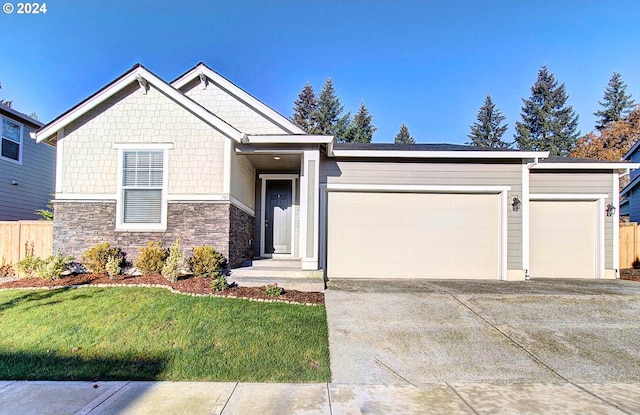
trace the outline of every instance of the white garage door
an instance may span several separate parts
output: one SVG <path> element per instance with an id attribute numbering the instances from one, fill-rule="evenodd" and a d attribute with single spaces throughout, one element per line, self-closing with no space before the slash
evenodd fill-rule
<path id="1" fill-rule="evenodd" d="M 596 212 L 597 203 L 593 201 L 531 201 L 530 206 L 530 274 L 532 278 L 596 278 L 597 239 Z"/>
<path id="2" fill-rule="evenodd" d="M 500 267 L 500 222 L 499 195 L 493 194 L 376 193 L 361 192 L 328 192 L 327 237 L 327 273 L 330 278 L 461 278 L 498 279 Z"/>

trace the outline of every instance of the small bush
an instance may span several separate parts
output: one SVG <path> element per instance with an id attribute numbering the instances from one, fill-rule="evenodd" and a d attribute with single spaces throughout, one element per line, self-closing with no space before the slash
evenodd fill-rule
<path id="1" fill-rule="evenodd" d="M 278 283 L 273 283 L 275 284 L 270 284 L 266 286 L 266 288 L 265 292 L 268 297 L 276 297 L 280 296 L 283 292 L 283 289 L 276 284 Z"/>
<path id="2" fill-rule="evenodd" d="M 225 275 L 218 275 L 217 277 L 212 279 L 210 287 L 215 291 L 223 291 L 229 288 L 230 286 Z"/>
<path id="3" fill-rule="evenodd" d="M 161 242 L 149 242 L 146 247 L 139 248 L 140 254 L 138 259 L 135 263 L 135 267 L 143 274 L 161 273 L 165 260 L 167 257 L 167 251 L 162 246 Z"/>
<path id="4" fill-rule="evenodd" d="M 117 256 L 110 256 L 107 261 L 106 264 L 105 269 L 108 276 L 112 279 L 121 273 L 121 268 L 122 258 Z"/>
<path id="5" fill-rule="evenodd" d="M 18 271 L 28 277 L 35 277 L 38 269 L 42 266 L 43 260 L 37 257 L 32 253 L 28 253 L 23 259 L 16 264 L 16 267 Z"/>
<path id="6" fill-rule="evenodd" d="M 46 259 L 42 261 L 40 266 L 36 272 L 36 275 L 40 278 L 48 280 L 55 280 L 60 278 L 62 273 L 69 270 L 69 264 L 75 259 L 70 256 L 63 257 L 59 252 L 55 255 L 51 256 Z"/>
<path id="7" fill-rule="evenodd" d="M 169 250 L 169 254 L 162 269 L 162 275 L 168 280 L 173 283 L 177 282 L 178 278 L 178 270 L 183 266 L 185 258 L 184 252 L 181 250 L 179 237 L 171 246 Z"/>
<path id="8" fill-rule="evenodd" d="M 91 247 L 84 252 L 82 256 L 82 263 L 94 273 L 103 274 L 107 273 L 106 265 L 109 260 L 112 257 L 119 259 L 118 266 L 120 267 L 124 261 L 124 255 L 119 248 L 110 246 L 109 242 L 104 242 Z"/>
<path id="9" fill-rule="evenodd" d="M 189 260 L 189 264 L 195 277 L 213 277 L 218 276 L 227 265 L 226 260 L 219 252 L 217 252 L 213 246 L 199 246 L 193 248 L 193 256 Z"/>
<path id="10" fill-rule="evenodd" d="M 15 275 L 15 271 L 14 267 L 10 264 L 6 264 L 4 258 L 5 257 L 2 257 L 0 263 L 0 277 L 14 277 Z"/>
<path id="11" fill-rule="evenodd" d="M 55 280 L 60 278 L 62 273 L 69 270 L 69 264 L 73 261 L 73 257 L 68 256 L 64 258 L 59 252 L 43 260 L 31 254 L 27 255 L 24 259 L 17 263 L 17 267 L 19 271 L 25 274 L 29 277 L 37 277 L 48 280 Z"/>

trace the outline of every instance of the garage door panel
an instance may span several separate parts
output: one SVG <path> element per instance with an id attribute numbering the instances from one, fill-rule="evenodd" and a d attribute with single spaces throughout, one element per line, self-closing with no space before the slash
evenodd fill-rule
<path id="1" fill-rule="evenodd" d="M 499 195 L 465 194 L 362 193 L 354 192 L 330 192 L 328 198 L 328 221 L 327 268 L 329 277 L 395 278 L 484 278 L 497 279 L 499 272 Z"/>
<path id="2" fill-rule="evenodd" d="M 535 278 L 595 278 L 597 274 L 597 203 L 593 201 L 532 201 L 530 207 L 531 216 L 530 223 L 530 275 Z"/>

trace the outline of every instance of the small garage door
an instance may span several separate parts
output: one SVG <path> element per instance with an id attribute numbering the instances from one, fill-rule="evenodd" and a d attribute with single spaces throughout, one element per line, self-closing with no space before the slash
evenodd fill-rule
<path id="1" fill-rule="evenodd" d="M 530 275 L 534 278 L 595 278 L 597 274 L 597 240 L 596 211 L 597 203 L 593 201 L 530 201 Z"/>
<path id="2" fill-rule="evenodd" d="M 327 273 L 329 277 L 366 278 L 449 278 L 498 279 L 500 267 L 500 223 L 499 194 L 460 194 L 328 192 L 327 237 Z"/>

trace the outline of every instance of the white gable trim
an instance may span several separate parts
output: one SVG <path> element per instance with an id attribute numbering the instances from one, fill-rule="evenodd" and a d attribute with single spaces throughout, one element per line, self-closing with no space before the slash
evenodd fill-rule
<path id="1" fill-rule="evenodd" d="M 180 89 L 193 80 L 203 75 L 219 87 L 235 97 L 278 126 L 282 128 L 286 131 L 293 134 L 306 134 L 308 133 L 280 114 L 240 88 L 202 63 L 201 63 L 171 83 L 174 88 Z"/>
<path id="2" fill-rule="evenodd" d="M 46 125 L 35 133 L 37 142 L 41 142 L 50 136 L 54 134 L 89 111 L 105 101 L 124 88 L 133 82 L 138 83 L 140 78 L 145 80 L 150 84 L 201 119 L 229 137 L 239 142 L 242 138 L 243 134 L 165 82 L 142 66 L 137 66 L 126 74 L 61 117 Z"/>
<path id="3" fill-rule="evenodd" d="M 382 158 L 447 158 L 454 159 L 458 158 L 469 159 L 517 159 L 544 158 L 548 157 L 549 152 L 519 151 L 414 151 L 392 150 L 339 150 L 333 149 L 328 155 L 331 157 L 359 157 Z"/>
<path id="4" fill-rule="evenodd" d="M 530 169 L 540 170 L 551 169 L 560 169 L 565 170 L 576 169 L 597 170 L 602 169 L 606 170 L 617 169 L 621 169 L 640 168 L 640 163 L 617 162 L 603 163 L 558 163 L 546 162 L 544 163 L 540 163 L 530 166 Z"/>
<path id="5" fill-rule="evenodd" d="M 308 135 L 246 135 L 241 142 L 244 144 L 325 144 L 333 142 L 334 136 L 314 135 Z"/>

